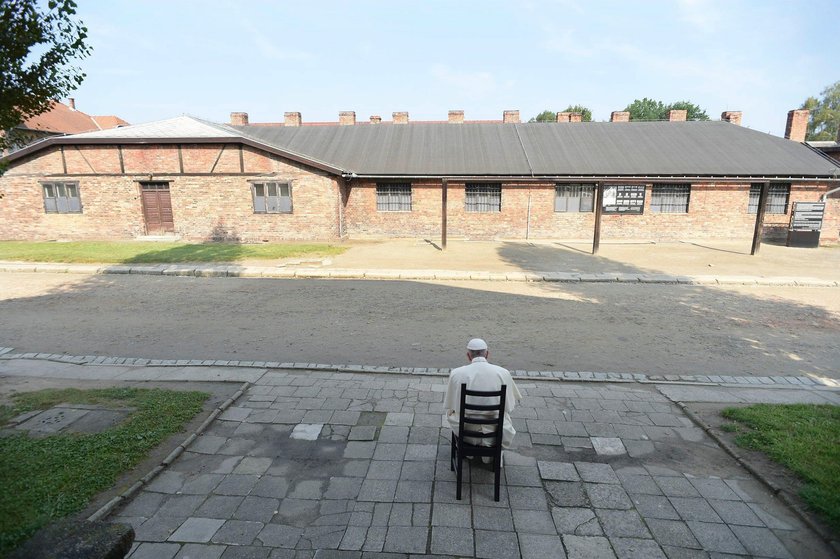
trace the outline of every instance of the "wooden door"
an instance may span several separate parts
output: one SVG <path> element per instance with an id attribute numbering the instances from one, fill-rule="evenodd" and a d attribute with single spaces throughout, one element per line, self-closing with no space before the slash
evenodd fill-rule
<path id="1" fill-rule="evenodd" d="M 169 183 L 159 182 L 157 183 L 142 183 L 141 186 L 143 210 L 147 234 L 175 233 L 174 222 L 171 203 L 169 187 Z"/>

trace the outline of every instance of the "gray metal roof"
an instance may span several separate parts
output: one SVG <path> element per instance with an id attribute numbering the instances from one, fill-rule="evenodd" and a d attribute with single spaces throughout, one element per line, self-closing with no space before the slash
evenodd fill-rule
<path id="1" fill-rule="evenodd" d="M 283 126 L 227 126 L 185 116 L 163 121 L 44 140 L 3 158 L 9 162 L 54 145 L 126 143 L 240 142 L 332 173 L 390 177 L 531 177 L 633 177 L 798 178 L 837 179 L 839 165 L 815 148 L 725 122 L 530 123 L 514 124 L 492 123 L 438 123 L 334 125 L 289 127 Z"/>
<path id="2" fill-rule="evenodd" d="M 255 140 L 277 148 L 326 162 L 357 175 L 411 176 L 728 176 L 833 177 L 838 166 L 805 145 L 724 122 L 703 122 L 567 123 L 475 124 L 417 123 L 404 125 L 306 126 L 297 127 L 247 126 L 230 127 Z"/>

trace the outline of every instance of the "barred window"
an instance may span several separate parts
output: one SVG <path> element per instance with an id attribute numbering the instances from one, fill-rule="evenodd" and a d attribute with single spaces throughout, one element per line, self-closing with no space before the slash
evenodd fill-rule
<path id="1" fill-rule="evenodd" d="M 559 184 L 555 186 L 555 212 L 592 212 L 594 208 L 594 185 L 590 184 Z"/>
<path id="2" fill-rule="evenodd" d="M 405 211 L 410 212 L 412 208 L 411 203 L 411 183 L 378 183 L 376 186 L 376 197 L 377 211 Z"/>
<path id="3" fill-rule="evenodd" d="M 76 183 L 54 182 L 42 184 L 44 199 L 44 207 L 46 213 L 82 213 L 78 184 Z"/>
<path id="4" fill-rule="evenodd" d="M 652 189 L 650 210 L 653 212 L 662 213 L 688 213 L 690 194 L 690 185 L 678 184 L 654 184 Z"/>
<path id="5" fill-rule="evenodd" d="M 469 184 L 465 185 L 465 208 L 467 212 L 501 212 L 501 184 L 495 183 L 482 183 L 480 184 Z"/>
<path id="6" fill-rule="evenodd" d="M 788 209 L 789 196 L 790 192 L 790 184 L 780 183 L 774 183 L 769 186 L 767 202 L 766 201 L 765 213 L 770 214 L 786 214 Z M 748 211 L 749 214 L 757 214 L 762 184 L 751 184 L 749 196 Z"/>
<path id="7" fill-rule="evenodd" d="M 252 189 L 254 213 L 292 213 L 292 208 L 290 187 L 289 183 L 267 182 L 262 183 L 252 183 Z"/>

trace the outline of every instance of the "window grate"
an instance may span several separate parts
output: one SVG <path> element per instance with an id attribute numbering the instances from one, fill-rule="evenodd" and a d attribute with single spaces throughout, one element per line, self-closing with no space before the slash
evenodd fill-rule
<path id="1" fill-rule="evenodd" d="M 252 193 L 255 213 L 292 213 L 292 208 L 290 187 L 289 183 L 266 182 L 252 184 Z"/>
<path id="2" fill-rule="evenodd" d="M 663 213 L 688 213 L 690 194 L 690 185 L 672 184 L 660 184 L 658 185 L 653 185 L 651 196 L 651 203 L 650 208 L 652 212 Z"/>
<path id="3" fill-rule="evenodd" d="M 766 214 L 787 214 L 790 190 L 790 184 L 780 183 L 774 183 L 769 185 L 768 196 L 765 211 Z M 749 196 L 748 209 L 748 214 L 756 214 L 758 210 L 758 206 L 760 199 L 760 195 L 762 184 L 751 184 Z"/>
<path id="4" fill-rule="evenodd" d="M 377 211 L 412 211 L 411 200 L 411 185 L 408 183 L 384 183 L 376 185 L 376 197 Z"/>
<path id="5" fill-rule="evenodd" d="M 51 182 L 42 184 L 44 199 L 44 208 L 46 213 L 82 213 L 78 183 Z"/>
<path id="6" fill-rule="evenodd" d="M 501 185 L 497 183 L 482 183 L 480 184 L 471 184 L 465 185 L 465 208 L 467 212 L 501 212 Z"/>
<path id="7" fill-rule="evenodd" d="M 592 212 L 594 208 L 594 192 L 595 186 L 591 184 L 559 184 L 555 186 L 555 212 Z"/>

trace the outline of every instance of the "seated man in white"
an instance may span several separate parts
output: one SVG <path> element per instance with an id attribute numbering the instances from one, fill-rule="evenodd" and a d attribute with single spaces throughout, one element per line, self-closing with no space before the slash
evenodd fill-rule
<path id="1" fill-rule="evenodd" d="M 460 412 L 460 395 L 461 385 L 466 383 L 467 389 L 481 391 L 498 391 L 502 385 L 506 385 L 506 396 L 502 448 L 509 448 L 516 433 L 509 416 L 516 404 L 522 397 L 508 370 L 492 364 L 487 361 L 489 354 L 487 343 L 483 340 L 477 338 L 469 341 L 467 345 L 467 358 L 471 364 L 451 370 L 444 405 L 446 417 L 453 432 L 458 435 Z M 490 433 L 495 428 L 491 425 L 473 425 L 469 428 L 485 433 Z M 481 404 L 498 404 L 498 400 L 490 398 L 484 403 L 481 398 L 470 397 L 470 403 Z M 471 444 L 492 445 L 492 438 L 465 440 Z"/>

